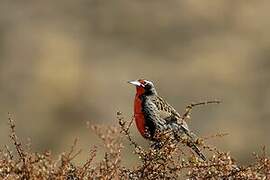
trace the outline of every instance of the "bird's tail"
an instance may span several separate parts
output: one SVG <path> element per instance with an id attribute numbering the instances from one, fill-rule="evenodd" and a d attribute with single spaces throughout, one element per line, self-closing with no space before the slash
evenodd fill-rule
<path id="1" fill-rule="evenodd" d="M 182 135 L 184 135 L 184 133 L 187 137 L 187 143 L 186 143 L 188 147 L 190 147 L 202 160 L 206 161 L 206 159 L 205 155 L 201 152 L 200 148 L 197 146 L 195 142 L 197 138 L 197 136 L 193 133 L 187 129 L 182 127 L 181 125 L 179 130 L 178 128 L 178 132 L 180 132 L 180 134 L 182 134 L 178 139 L 180 140 Z"/>
<path id="2" fill-rule="evenodd" d="M 205 155 L 204 155 L 196 144 L 195 141 L 196 143 L 197 136 L 193 133 L 186 127 L 175 123 L 171 123 L 173 124 L 170 124 L 170 129 L 173 129 L 174 135 L 177 141 L 180 141 L 185 139 L 185 144 L 193 150 L 202 160 L 206 161 L 206 159 Z"/>
<path id="3" fill-rule="evenodd" d="M 197 146 L 192 142 L 187 143 L 187 145 L 199 156 L 202 160 L 206 161 L 206 157 L 205 156 L 201 151 L 198 146 Z"/>

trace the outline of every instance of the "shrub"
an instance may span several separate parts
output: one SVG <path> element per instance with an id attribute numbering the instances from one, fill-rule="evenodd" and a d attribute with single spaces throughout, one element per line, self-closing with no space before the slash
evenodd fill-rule
<path id="1" fill-rule="evenodd" d="M 61 154 L 59 159 L 54 160 L 50 151 L 41 153 L 31 152 L 31 148 L 26 148 L 27 145 L 22 144 L 16 134 L 14 120 L 9 116 L 10 137 L 16 149 L 16 153 L 12 153 L 7 145 L 0 152 L 0 175 L 1 179 L 270 179 L 270 160 L 266 153 L 266 148 L 264 147 L 261 154 L 254 154 L 254 161 L 251 165 L 240 166 L 237 162 L 229 153 L 221 151 L 214 147 L 205 144 L 205 139 L 198 139 L 197 143 L 204 151 L 208 151 L 211 155 L 207 161 L 202 161 L 191 153 L 187 153 L 183 151 L 183 147 L 174 143 L 168 139 L 159 150 L 152 148 L 144 149 L 133 140 L 130 131 L 133 120 L 127 122 L 119 112 L 118 114 L 119 126 L 111 126 L 107 127 L 101 126 L 93 126 L 89 127 L 97 134 L 106 150 L 103 157 L 100 161 L 93 161 L 99 149 L 95 146 L 89 151 L 89 156 L 82 165 L 77 165 L 72 162 L 81 151 L 77 149 L 77 139 L 75 139 L 73 144 L 69 150 Z M 121 161 L 121 153 L 124 147 L 123 143 L 123 138 L 127 138 L 135 153 L 141 161 L 140 165 L 130 168 L 122 166 Z M 225 134 L 218 134 L 212 137 L 219 137 Z"/>

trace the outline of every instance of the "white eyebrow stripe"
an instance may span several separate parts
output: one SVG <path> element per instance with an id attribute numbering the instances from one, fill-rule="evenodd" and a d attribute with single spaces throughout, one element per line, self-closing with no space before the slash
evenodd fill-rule
<path id="1" fill-rule="evenodd" d="M 145 80 L 143 80 L 147 83 L 153 84 L 151 81 Z"/>

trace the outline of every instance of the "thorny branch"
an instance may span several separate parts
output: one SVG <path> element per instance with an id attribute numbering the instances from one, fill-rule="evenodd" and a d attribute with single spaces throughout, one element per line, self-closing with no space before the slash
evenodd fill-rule
<path id="1" fill-rule="evenodd" d="M 26 155 L 23 149 L 21 142 L 20 143 L 19 139 L 16 134 L 15 128 L 15 126 L 16 128 L 15 123 L 10 113 L 8 113 L 8 117 L 10 130 L 10 138 L 12 139 L 13 143 L 15 146 L 17 152 L 20 158 L 23 162 L 24 164 L 26 160 Z"/>
<path id="2" fill-rule="evenodd" d="M 134 120 L 125 121 L 120 111 L 117 116 L 121 128 L 117 127 L 103 127 L 94 126 L 92 129 L 102 141 L 105 152 L 101 151 L 104 155 L 100 160 L 98 157 L 94 163 L 93 160 L 100 151 L 95 147 L 91 149 L 87 159 L 83 165 L 73 163 L 72 161 L 82 150 L 76 151 L 78 139 L 75 139 L 69 151 L 63 153 L 59 160 L 55 160 L 49 150 L 43 153 L 31 152 L 31 147 L 24 149 L 15 132 L 15 123 L 9 115 L 10 136 L 18 154 L 18 159 L 6 145 L 4 150 L 0 150 L 0 178 L 3 179 L 94 179 L 182 179 L 250 179 L 270 179 L 270 159 L 267 155 L 265 146 L 261 154 L 254 154 L 254 162 L 247 166 L 240 166 L 234 158 L 228 153 L 220 150 L 214 146 L 206 146 L 204 143 L 201 147 L 204 151 L 208 151 L 208 157 L 207 161 L 201 161 L 197 158 L 191 155 L 183 153 L 185 149 L 175 145 L 166 140 L 161 148 L 157 150 L 152 147 L 148 148 L 143 148 L 136 143 L 130 133 L 130 129 Z M 121 151 L 123 147 L 120 133 L 124 134 L 127 138 L 132 147 L 142 160 L 130 168 L 126 167 L 121 164 L 122 160 Z M 185 119 L 189 116 L 192 108 L 198 105 L 217 103 L 216 101 L 207 101 L 209 102 L 194 103 L 188 106 L 183 116 Z M 227 133 L 218 133 L 214 135 L 207 136 L 202 138 L 204 140 L 217 137 L 223 137 Z"/>
<path id="3" fill-rule="evenodd" d="M 218 104 L 222 102 L 218 100 L 212 100 L 210 101 L 205 101 L 196 103 L 192 103 L 189 105 L 187 105 L 185 111 L 182 116 L 182 119 L 185 120 L 190 118 L 190 116 L 192 109 L 196 106 L 198 106 L 210 104 Z"/>

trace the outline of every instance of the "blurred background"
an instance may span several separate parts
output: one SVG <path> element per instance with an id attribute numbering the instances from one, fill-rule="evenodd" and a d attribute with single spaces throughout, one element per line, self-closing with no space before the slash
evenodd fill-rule
<path id="1" fill-rule="evenodd" d="M 79 145 L 84 150 L 80 158 L 84 159 L 90 147 L 97 143 L 96 136 L 86 128 L 86 121 L 95 124 L 117 125 L 116 113 L 119 109 L 128 120 L 132 117 L 133 103 L 135 88 L 127 84 L 127 80 L 142 78 L 150 79 L 155 83 L 159 93 L 181 113 L 187 104 L 203 100 L 220 99 L 223 104 L 199 107 L 194 110 L 190 126 L 199 136 L 206 136 L 220 132 L 230 133 L 226 137 L 208 142 L 224 150 L 228 151 L 242 163 L 252 161 L 252 152 L 259 152 L 263 144 L 269 147 L 270 125 L 270 36 L 269 9 L 270 1 L 246 1 L 218 0 L 209 2 L 193 0 L 184 1 L 180 0 L 131 1 L 121 0 L 108 1 L 102 0 L 52 1 L 30 0 L 26 2 L 18 1 L 1 0 L 0 5 L 0 144 L 11 144 L 8 136 L 7 113 L 11 112 L 16 121 L 18 133 L 23 140 L 30 136 L 35 151 L 50 149 L 57 154 L 71 145 L 75 137 L 79 137 Z M 139 144 L 145 144 L 133 125 L 132 134 Z M 126 153 L 130 163 L 139 159 L 130 153 Z"/>

